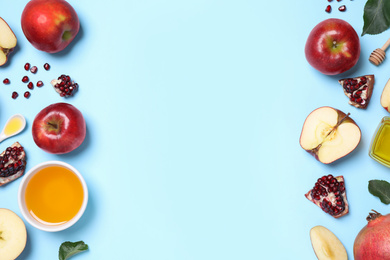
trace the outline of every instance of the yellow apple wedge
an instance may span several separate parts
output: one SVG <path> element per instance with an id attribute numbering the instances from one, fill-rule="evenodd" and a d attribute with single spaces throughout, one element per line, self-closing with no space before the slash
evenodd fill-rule
<path id="1" fill-rule="evenodd" d="M 21 253 L 24 249 L 26 244 L 27 238 L 27 234 L 25 225 L 23 221 L 17 214 L 10 210 L 4 208 L 0 208 L 0 260 L 13 260 L 17 258 Z"/>
<path id="2" fill-rule="evenodd" d="M 318 259 L 319 260 L 348 260 L 348 256 L 345 248 L 339 239 L 331 231 L 326 228 L 322 226 L 314 226 L 310 231 L 310 237 L 313 249 Z"/>
<path id="3" fill-rule="evenodd" d="M 301 147 L 315 157 L 319 161 L 325 164 L 331 163 L 345 156 L 354 150 L 360 142 L 361 137 L 361 133 L 360 129 L 353 119 L 343 112 L 337 109 L 326 106 L 314 110 L 307 117 L 302 128 L 300 139 L 300 143 Z"/>
<path id="4" fill-rule="evenodd" d="M 0 17 L 0 66 L 4 65 L 7 61 L 8 60 L 8 56 L 14 49 L 17 43 L 17 39 L 11 28 L 9 26 L 5 21 L 5 20 Z"/>
<path id="5" fill-rule="evenodd" d="M 383 108 L 384 107 L 389 113 L 390 111 L 390 79 L 389 79 L 386 84 L 382 92 L 380 102 Z"/>

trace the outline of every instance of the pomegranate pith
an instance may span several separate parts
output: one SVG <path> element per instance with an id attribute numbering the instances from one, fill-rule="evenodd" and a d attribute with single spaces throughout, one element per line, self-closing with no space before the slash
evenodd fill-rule
<path id="1" fill-rule="evenodd" d="M 318 179 L 313 188 L 309 192 L 305 194 L 306 198 L 313 202 L 318 206 L 325 212 L 336 218 L 343 216 L 348 213 L 349 209 L 347 200 L 346 195 L 345 185 L 343 176 L 334 177 L 333 175 L 329 174 L 322 177 Z"/>

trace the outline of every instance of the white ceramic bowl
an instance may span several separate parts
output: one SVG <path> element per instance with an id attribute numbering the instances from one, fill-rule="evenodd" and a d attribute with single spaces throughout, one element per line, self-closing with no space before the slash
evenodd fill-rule
<path id="1" fill-rule="evenodd" d="M 33 226 L 41 230 L 51 232 L 61 231 L 70 227 L 74 224 L 80 219 L 84 212 L 86 208 L 88 200 L 88 191 L 87 186 L 84 179 L 77 169 L 70 165 L 64 162 L 60 161 L 49 161 L 38 164 L 27 172 L 22 179 L 19 187 L 18 194 L 18 202 L 20 210 L 25 220 Z M 75 216 L 71 220 L 59 225 L 50 225 L 40 222 L 33 217 L 29 212 L 26 206 L 25 197 L 25 193 L 27 185 L 31 178 L 40 170 L 49 166 L 61 166 L 67 168 L 77 175 L 82 185 L 83 189 L 84 196 L 81 208 Z"/>

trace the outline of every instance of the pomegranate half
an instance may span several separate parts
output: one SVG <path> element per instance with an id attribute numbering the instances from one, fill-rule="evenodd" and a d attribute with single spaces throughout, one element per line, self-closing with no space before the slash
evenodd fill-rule
<path id="1" fill-rule="evenodd" d="M 354 244 L 353 251 L 355 260 L 383 260 L 390 259 L 390 214 L 382 215 L 374 210 L 372 211 L 367 218 L 368 224 L 360 231 L 355 239 Z"/>

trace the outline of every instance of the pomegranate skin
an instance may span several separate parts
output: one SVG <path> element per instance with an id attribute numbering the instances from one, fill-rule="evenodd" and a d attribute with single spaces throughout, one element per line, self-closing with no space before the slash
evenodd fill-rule
<path id="1" fill-rule="evenodd" d="M 390 214 L 384 215 L 376 212 L 371 214 L 367 217 L 368 223 L 358 234 L 354 242 L 353 252 L 355 260 L 390 260 Z"/>

